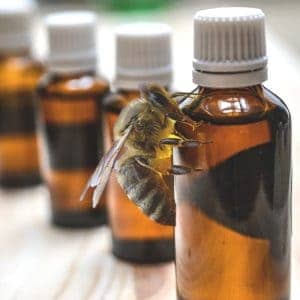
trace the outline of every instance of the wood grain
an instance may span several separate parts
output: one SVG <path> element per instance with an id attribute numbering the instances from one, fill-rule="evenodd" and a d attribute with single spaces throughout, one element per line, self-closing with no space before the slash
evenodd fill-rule
<path id="1" fill-rule="evenodd" d="M 53 227 L 48 223 L 47 208 L 47 200 L 48 194 L 45 188 L 42 187 L 21 192 L 0 193 L 0 218 L 1 222 L 0 235 L 0 299 L 20 299 L 24 300 L 41 299 L 123 299 L 174 299 L 174 268 L 172 264 L 165 264 L 151 267 L 143 266 L 133 266 L 116 260 L 110 253 L 110 234 L 107 227 L 89 230 L 64 230 Z"/>

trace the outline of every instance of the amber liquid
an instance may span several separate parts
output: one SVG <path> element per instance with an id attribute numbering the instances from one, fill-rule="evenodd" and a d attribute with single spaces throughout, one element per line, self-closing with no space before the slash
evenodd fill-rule
<path id="1" fill-rule="evenodd" d="M 39 169 L 37 145 L 35 117 L 35 89 L 42 72 L 42 66 L 34 61 L 30 57 L 27 51 L 8 55 L 0 54 L 0 151 L 0 186 L 7 188 L 13 188 L 24 187 L 39 184 L 41 180 Z"/>
<path id="2" fill-rule="evenodd" d="M 108 83 L 102 79 L 96 79 L 94 72 L 89 73 L 62 75 L 48 74 L 43 77 L 38 87 L 39 101 L 39 123 L 42 149 L 42 166 L 43 176 L 48 186 L 50 193 L 52 212 L 52 222 L 57 225 L 72 227 L 90 227 L 106 223 L 106 213 L 104 207 L 92 209 L 91 198 L 91 192 L 82 203 L 79 199 L 80 195 L 92 172 L 96 166 L 102 153 L 101 119 L 100 121 L 102 99 L 109 89 Z"/>
<path id="3" fill-rule="evenodd" d="M 178 149 L 174 151 L 174 163 L 201 167 L 203 172 L 176 177 L 175 184 L 177 211 L 175 236 L 176 240 L 176 267 L 178 299 L 191 300 L 290 300 L 290 255 L 291 221 L 291 131 L 290 115 L 287 108 L 279 98 L 261 86 L 251 88 L 226 90 L 218 90 L 200 89 L 201 100 L 183 109 L 195 120 L 207 121 L 195 130 L 185 125 L 179 125 L 179 129 L 189 137 L 212 142 L 195 149 Z"/>
<path id="4" fill-rule="evenodd" d="M 119 185 L 114 174 L 108 184 L 106 193 L 107 197 L 107 203 L 110 222 L 112 230 L 113 240 L 113 254 L 117 257 L 124 260 L 137 263 L 156 263 L 170 261 L 174 259 L 174 250 L 173 227 L 169 226 L 163 226 L 153 221 L 143 214 L 137 206 L 128 198 Z M 126 106 L 129 102 L 138 98 L 140 94 L 136 91 L 120 91 L 120 95 L 124 96 L 123 102 L 107 102 L 105 105 L 105 113 L 104 117 L 105 123 L 104 127 L 105 147 L 106 151 L 113 145 L 113 128 L 121 109 Z"/>

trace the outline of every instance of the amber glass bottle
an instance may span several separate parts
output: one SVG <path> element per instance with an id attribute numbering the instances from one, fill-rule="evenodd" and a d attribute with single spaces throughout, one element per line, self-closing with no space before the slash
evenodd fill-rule
<path id="1" fill-rule="evenodd" d="M 162 24 L 127 24 L 119 27 L 116 33 L 116 78 L 115 83 L 116 93 L 107 97 L 104 106 L 104 127 L 105 147 L 107 151 L 114 142 L 113 130 L 115 122 L 121 110 L 131 101 L 135 100 L 139 97 L 139 93 L 138 89 L 140 84 L 153 82 L 161 84 L 165 86 L 169 86 L 171 82 L 171 69 L 170 28 Z M 173 228 L 170 226 L 163 226 L 156 223 L 143 214 L 135 204 L 127 198 L 126 194 L 122 190 L 117 181 L 114 174 L 108 184 L 107 193 L 107 202 L 109 215 L 113 238 L 113 254 L 117 257 L 127 261 L 139 263 L 153 263 L 169 261 L 174 258 L 174 251 Z"/>
<path id="2" fill-rule="evenodd" d="M 32 7 L 24 3 L 19 6 L 12 6 L 7 3 L 0 3 L 0 121 L 0 185 L 3 187 L 24 187 L 40 183 L 41 179 L 39 172 L 35 119 L 35 108 L 34 93 L 37 83 L 42 72 L 42 66 L 31 57 L 31 49 L 30 23 L 32 16 Z"/>
<path id="3" fill-rule="evenodd" d="M 54 224 L 73 227 L 88 227 L 103 224 L 105 220 L 105 212 L 103 208 L 92 210 L 91 201 L 78 202 L 80 195 L 98 160 L 102 153 L 100 119 L 102 99 L 109 89 L 107 81 L 97 77 L 95 73 L 96 56 L 95 47 L 95 16 L 88 12 L 71 12 L 54 14 L 47 17 L 46 21 L 49 37 L 49 62 L 48 66 L 49 72 L 41 80 L 38 90 L 40 105 L 40 125 L 41 129 L 43 162 L 42 168 L 44 177 L 50 191 L 52 211 L 52 220 Z M 62 40 L 68 42 L 62 44 Z"/>
<path id="4" fill-rule="evenodd" d="M 176 213 L 176 268 L 178 299 L 193 300 L 205 299 L 224 300 L 290 300 L 290 249 L 291 227 L 291 124 L 289 112 L 285 103 L 261 84 L 267 78 L 264 31 L 264 15 L 260 10 L 252 9 L 227 8 L 201 11 L 195 16 L 195 39 L 194 82 L 199 85 L 198 94 L 192 101 L 185 101 L 182 105 L 182 110 L 200 125 L 195 127 L 185 124 L 178 124 L 178 130 L 190 138 L 211 142 L 196 149 L 186 149 L 182 148 L 174 150 L 174 163 L 201 168 L 203 172 L 175 177 Z M 225 36 L 232 38 L 222 40 L 214 53 L 203 58 L 213 48 L 207 36 L 216 43 Z M 257 38 L 255 46 L 242 43 L 245 31 L 249 34 L 247 39 Z"/>

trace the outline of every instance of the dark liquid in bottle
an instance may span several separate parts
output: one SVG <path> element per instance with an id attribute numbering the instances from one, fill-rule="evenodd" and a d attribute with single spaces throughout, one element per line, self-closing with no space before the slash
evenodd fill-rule
<path id="1" fill-rule="evenodd" d="M 20 51 L 22 53 L 12 53 L 8 55 L 0 54 L 0 186 L 7 188 L 14 188 L 25 187 L 41 183 L 41 179 L 39 171 L 39 164 L 37 146 L 35 116 L 35 89 L 39 78 L 43 70 L 41 65 L 31 59 L 28 53 Z"/>
<path id="2" fill-rule="evenodd" d="M 204 169 L 200 173 L 176 177 L 175 182 L 177 209 L 176 232 L 176 263 L 178 298 L 188 300 L 200 299 L 229 300 L 276 300 L 289 299 L 290 279 L 291 198 L 291 168 L 290 145 L 291 131 L 289 114 L 284 104 L 274 95 L 265 89 L 257 88 L 206 93 L 198 105 L 189 105 L 184 109 L 193 119 L 207 121 L 194 131 L 189 126 L 181 126 L 180 130 L 191 138 L 212 142 L 195 149 L 177 149 L 174 154 L 174 162 Z"/>
<path id="3" fill-rule="evenodd" d="M 84 187 L 96 166 L 102 154 L 102 142 L 100 117 L 102 96 L 108 92 L 108 85 L 105 80 L 95 79 L 93 72 L 83 74 L 59 76 L 50 74 L 44 77 L 39 87 L 40 105 L 40 126 L 43 145 L 43 175 L 50 191 L 52 214 L 52 222 L 57 225 L 71 227 L 90 227 L 106 223 L 106 213 L 104 207 L 91 208 L 91 191 L 84 201 L 80 202 L 79 198 Z"/>

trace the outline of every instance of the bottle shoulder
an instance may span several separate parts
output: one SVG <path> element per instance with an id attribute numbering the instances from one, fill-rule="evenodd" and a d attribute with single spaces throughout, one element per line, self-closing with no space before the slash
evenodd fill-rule
<path id="1" fill-rule="evenodd" d="M 28 70 L 34 70 L 43 69 L 43 66 L 41 62 L 35 59 L 30 56 L 10 56 L 0 57 L 0 66 L 1 70 L 8 70 L 6 71 L 13 70 L 19 71 Z"/>
<path id="2" fill-rule="evenodd" d="M 140 97 L 140 92 L 137 90 L 131 90 L 125 91 L 126 90 L 122 90 L 118 91 L 112 92 L 106 96 L 103 102 L 104 111 L 116 113 L 120 113 L 122 109 L 126 107 L 128 104 L 137 99 Z"/>
<path id="3" fill-rule="evenodd" d="M 42 63 L 27 56 L 8 56 L 0 59 L 0 87 L 1 89 L 5 88 L 7 91 L 11 89 L 13 90 L 17 89 L 20 90 L 33 89 L 36 85 L 44 70 Z"/>
<path id="4" fill-rule="evenodd" d="M 286 104 L 280 97 L 270 90 L 268 88 L 264 87 L 265 97 L 274 105 L 276 113 L 280 119 L 281 122 L 286 123 L 290 123 L 291 121 L 291 115 L 288 107 Z"/>
<path id="5" fill-rule="evenodd" d="M 287 107 L 281 99 L 262 85 L 247 88 L 231 89 L 213 89 L 199 88 L 199 93 L 191 99 L 188 99 L 181 104 L 181 109 L 193 119 L 196 121 L 206 121 L 214 123 L 224 123 L 237 124 L 255 122 L 266 118 L 275 111 L 277 115 L 279 114 L 282 118 L 288 120 L 291 118 Z"/>
<path id="6" fill-rule="evenodd" d="M 45 73 L 42 77 L 39 82 L 38 87 L 38 91 L 39 95 L 43 96 L 43 95 L 64 97 L 73 96 L 79 96 L 77 97 L 92 95 L 103 95 L 109 92 L 109 82 L 105 79 L 100 76 L 88 73 L 84 74 L 77 74 L 66 76 L 58 76 L 54 74 L 50 73 Z"/>

